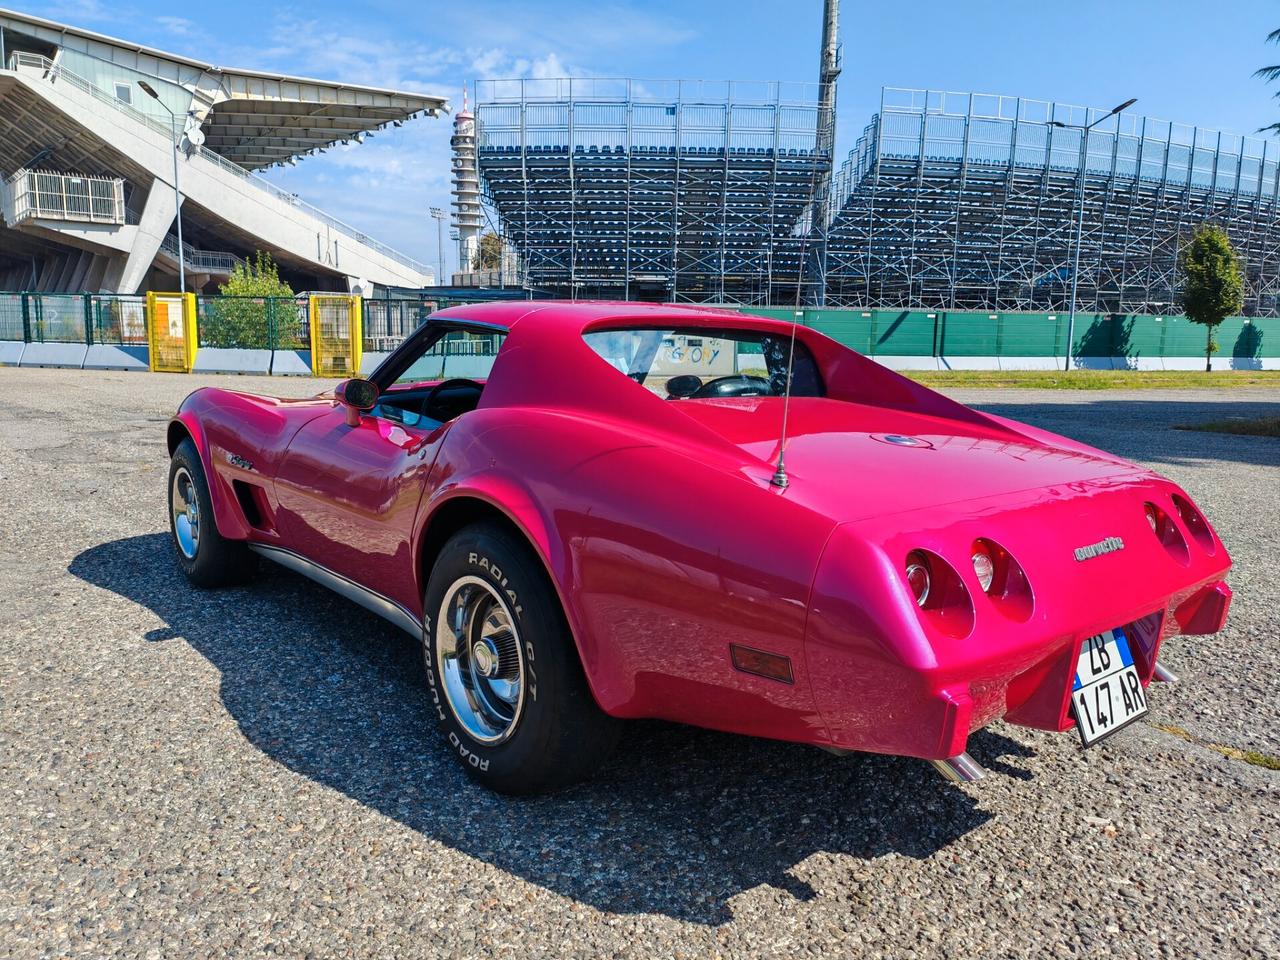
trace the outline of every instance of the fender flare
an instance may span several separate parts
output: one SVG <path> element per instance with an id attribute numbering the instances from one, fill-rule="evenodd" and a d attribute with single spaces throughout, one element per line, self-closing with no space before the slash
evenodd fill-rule
<path id="1" fill-rule="evenodd" d="M 540 561 L 555 592 L 564 615 L 590 690 L 598 705 L 607 712 L 612 712 L 607 698 L 601 696 L 594 665 L 596 651 L 585 625 L 581 611 L 573 600 L 573 573 L 570 560 L 559 538 L 553 535 L 553 527 L 528 490 L 514 477 L 498 473 L 484 473 L 471 476 L 460 482 L 447 484 L 420 510 L 415 524 L 413 556 L 421 560 L 426 534 L 434 517 L 449 503 L 462 499 L 480 501 L 506 519 L 529 544 Z M 424 594 L 429 571 L 419 561 L 418 594 Z"/>
<path id="2" fill-rule="evenodd" d="M 182 409 L 169 422 L 167 429 L 167 444 L 171 455 L 181 441 L 171 442 L 176 428 L 189 436 L 195 446 L 203 467 L 213 509 L 215 527 L 220 535 L 227 539 L 246 539 L 247 531 L 233 521 L 234 511 L 229 508 L 228 501 L 229 494 L 224 483 L 214 469 L 206 435 L 198 415 L 190 409 Z"/>

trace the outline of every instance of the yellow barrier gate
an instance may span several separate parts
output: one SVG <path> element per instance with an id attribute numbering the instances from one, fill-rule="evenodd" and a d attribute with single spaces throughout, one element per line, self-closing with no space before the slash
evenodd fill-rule
<path id="1" fill-rule="evenodd" d="M 196 324 L 196 303 L 194 294 L 148 292 L 146 296 L 146 320 L 148 336 L 150 369 L 155 372 L 189 373 L 193 367 L 198 343 Z"/>
<path id="2" fill-rule="evenodd" d="M 361 297 L 347 295 L 310 295 L 309 324 L 313 375 L 324 377 L 359 377 L 362 352 Z"/>

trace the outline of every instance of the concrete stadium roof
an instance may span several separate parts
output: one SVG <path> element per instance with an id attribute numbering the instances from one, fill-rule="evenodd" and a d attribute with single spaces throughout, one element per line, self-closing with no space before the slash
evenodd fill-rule
<path id="1" fill-rule="evenodd" d="M 435 116 L 450 109 L 446 99 L 425 94 L 223 66 L 175 54 L 21 12 L 0 8 L 0 29 L 60 49 L 73 50 L 102 61 L 182 87 L 192 95 L 191 109 L 205 134 L 205 146 L 244 167 L 252 169 L 270 166 L 424 114 Z"/>

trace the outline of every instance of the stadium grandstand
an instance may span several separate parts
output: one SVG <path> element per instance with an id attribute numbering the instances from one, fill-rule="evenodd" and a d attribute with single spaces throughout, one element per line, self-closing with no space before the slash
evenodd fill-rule
<path id="1" fill-rule="evenodd" d="M 527 285 L 553 296 L 751 303 L 784 302 L 792 298 L 800 276 L 804 226 L 817 183 L 831 168 L 831 150 L 820 148 L 818 84 L 611 80 L 591 79 L 486 81 L 477 84 L 478 165 L 487 200 L 495 209 L 503 234 L 522 259 Z"/>
<path id="2" fill-rule="evenodd" d="M 449 109 L 445 100 L 419 94 L 222 67 L 22 13 L 0 9 L 0 171 L 3 217 L 0 227 L 0 290 L 131 293 L 146 289 L 178 289 L 181 263 L 189 290 L 200 291 L 225 278 L 239 261 L 260 249 L 270 253 L 295 289 L 356 291 L 371 295 L 383 289 L 420 288 L 435 281 L 433 270 L 265 180 L 258 171 L 373 135 L 380 129 Z M 180 225 L 174 218 L 178 180 L 182 196 Z"/>
<path id="3" fill-rule="evenodd" d="M 1193 226 L 1208 219 L 1224 225 L 1243 258 L 1247 288 L 1245 316 L 1280 313 L 1279 151 L 1273 143 L 1125 113 L 1107 117 L 1085 136 L 1080 129 L 1111 111 L 1016 97 L 883 88 L 880 107 L 825 192 L 822 178 L 830 162 L 817 85 L 653 82 L 563 79 L 481 82 L 476 112 L 478 164 L 483 190 L 501 232 L 523 262 L 527 286 L 549 295 L 750 304 L 791 304 L 801 283 L 804 304 L 842 307 L 1054 312 L 1069 309 L 1077 228 L 1081 229 L 1077 302 L 1081 312 L 1159 315 L 1175 311 L 1177 250 Z"/>
<path id="4" fill-rule="evenodd" d="M 1018 311 L 1065 310 L 1070 302 L 1076 229 L 1080 229 L 1078 308 L 1089 313 L 1154 314 L 1174 312 L 1178 250 L 1193 226 L 1209 219 L 1225 227 L 1243 260 L 1247 289 L 1244 315 L 1275 316 L 1280 303 L 1278 147 L 1270 142 L 1129 114 L 1007 96 L 884 88 L 880 107 L 834 180 L 824 279 L 827 305 Z M 1085 137 L 1079 127 L 1101 120 Z"/>

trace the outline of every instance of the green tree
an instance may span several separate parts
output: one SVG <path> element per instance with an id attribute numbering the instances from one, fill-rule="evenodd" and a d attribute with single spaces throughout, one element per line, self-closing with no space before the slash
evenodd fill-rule
<path id="1" fill-rule="evenodd" d="M 1197 228 L 1179 256 L 1179 270 L 1181 281 L 1179 304 L 1187 319 L 1206 326 L 1206 371 L 1211 370 L 1211 359 L 1218 346 L 1213 336 L 1215 329 L 1225 318 L 1239 313 L 1243 309 L 1244 285 L 1238 257 L 1225 230 L 1216 225 L 1205 223 Z"/>
<path id="2" fill-rule="evenodd" d="M 1256 71 L 1254 76 L 1261 78 L 1270 83 L 1280 79 L 1280 65 L 1264 66 Z M 1259 132 L 1269 131 L 1280 134 L 1280 121 L 1260 128 Z M 1267 37 L 1267 42 L 1274 43 L 1280 43 L 1280 28 L 1270 32 Z M 1280 91 L 1274 95 L 1280 99 Z"/>
<path id="3" fill-rule="evenodd" d="M 236 265 L 228 279 L 218 287 L 222 298 L 204 302 L 200 320 L 200 337 L 202 345 L 254 349 L 281 347 L 306 348 L 302 341 L 299 308 L 292 302 L 294 292 L 288 283 L 280 278 L 278 268 L 269 253 L 257 251 L 251 258 Z"/>
<path id="4" fill-rule="evenodd" d="M 487 231 L 481 235 L 476 251 L 473 256 L 471 267 L 475 271 L 500 269 L 503 245 L 501 237 L 492 231 Z"/>

